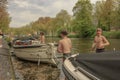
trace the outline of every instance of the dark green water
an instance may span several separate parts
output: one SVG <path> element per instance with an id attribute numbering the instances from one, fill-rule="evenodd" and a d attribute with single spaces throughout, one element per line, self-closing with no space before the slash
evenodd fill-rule
<path id="1" fill-rule="evenodd" d="M 75 50 L 76 48 L 79 53 L 89 53 L 91 49 L 91 46 L 93 42 L 93 39 L 87 39 L 75 38 L 71 38 L 73 47 Z M 120 52 L 120 39 L 109 39 L 107 40 L 111 43 L 110 44 L 109 46 L 106 46 L 106 51 L 112 51 L 115 47 L 115 50 L 119 50 Z M 46 42 L 57 42 L 61 39 L 59 38 L 48 38 L 47 37 Z"/>

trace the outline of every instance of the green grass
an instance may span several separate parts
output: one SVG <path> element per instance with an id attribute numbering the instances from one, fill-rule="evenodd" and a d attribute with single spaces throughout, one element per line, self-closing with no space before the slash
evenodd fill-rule
<path id="1" fill-rule="evenodd" d="M 108 32 L 103 32 L 103 35 L 107 37 L 107 38 L 116 39 L 120 39 L 120 31 L 112 31 Z"/>
<path id="2" fill-rule="evenodd" d="M 113 39 L 120 39 L 120 31 L 103 31 L 103 35 L 108 38 Z M 77 34 L 75 35 L 68 35 L 68 37 L 73 38 L 79 38 L 81 37 Z M 96 34 L 97 33 L 93 33 L 89 38 L 94 38 Z"/>

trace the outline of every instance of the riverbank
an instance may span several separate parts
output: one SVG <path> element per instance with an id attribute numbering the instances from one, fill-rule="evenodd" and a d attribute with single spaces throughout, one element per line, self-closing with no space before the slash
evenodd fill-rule
<path id="1" fill-rule="evenodd" d="M 120 31 L 111 31 L 109 32 L 103 32 L 103 33 L 107 38 L 114 39 L 120 39 Z"/>
<path id="2" fill-rule="evenodd" d="M 45 64 L 41 63 L 38 67 L 37 63 L 27 61 L 21 60 L 17 58 L 14 56 L 13 55 L 12 60 L 13 63 L 16 76 L 16 80 L 59 80 L 58 77 L 60 73 L 59 69 L 50 65 L 51 64 L 47 65 L 49 64 Z"/>
<path id="3" fill-rule="evenodd" d="M 103 35 L 108 38 L 111 39 L 120 39 L 120 31 L 103 31 Z M 69 34 L 68 37 L 71 38 L 81 38 L 79 34 Z M 59 36 L 45 36 L 48 38 L 59 38 Z M 87 38 L 95 38 L 93 37 L 97 34 L 95 33 L 90 36 L 86 37 Z"/>

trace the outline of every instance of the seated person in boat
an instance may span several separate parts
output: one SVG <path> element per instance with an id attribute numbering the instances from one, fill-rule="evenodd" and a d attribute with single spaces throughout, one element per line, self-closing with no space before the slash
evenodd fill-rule
<path id="1" fill-rule="evenodd" d="M 66 36 L 68 35 L 67 31 L 61 31 L 60 35 L 62 39 L 59 41 L 57 50 L 59 53 L 63 53 L 63 61 L 67 58 L 65 57 L 69 57 L 71 52 L 72 45 L 71 40 Z"/>
<path id="2" fill-rule="evenodd" d="M 43 32 L 41 32 L 40 35 L 40 41 L 41 43 L 45 43 L 45 37 Z"/>
<path id="3" fill-rule="evenodd" d="M 97 28 L 96 32 L 96 36 L 95 36 L 93 45 L 92 46 L 92 50 L 95 50 L 96 48 L 96 53 L 104 52 L 105 48 L 105 46 L 108 46 L 110 44 L 106 38 L 104 38 L 106 37 L 102 35 L 102 29 L 101 28 Z"/>
<path id="4" fill-rule="evenodd" d="M 0 30 L 0 49 L 2 46 L 2 40 L 3 34 L 1 28 Z"/>

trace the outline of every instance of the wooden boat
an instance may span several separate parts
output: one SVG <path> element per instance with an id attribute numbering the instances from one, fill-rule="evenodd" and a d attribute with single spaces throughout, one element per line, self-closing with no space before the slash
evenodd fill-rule
<path id="1" fill-rule="evenodd" d="M 77 54 L 73 55 L 64 61 L 63 68 L 63 72 L 64 72 L 67 79 L 68 80 L 119 80 L 120 76 L 120 51 L 116 51 L 112 52 L 108 52 L 96 54 L 97 53 L 93 54 Z"/>
<path id="2" fill-rule="evenodd" d="M 56 64 L 57 64 L 56 49 L 56 48 L 53 43 L 46 44 L 42 44 L 38 41 L 33 40 L 29 40 L 25 42 L 23 41 L 18 40 L 16 41 L 15 42 L 13 46 L 14 48 L 14 52 L 15 56 L 16 56 L 21 59 L 32 61 L 36 61 L 40 63 L 41 62 L 49 63 Z"/>

